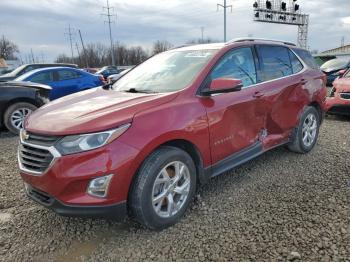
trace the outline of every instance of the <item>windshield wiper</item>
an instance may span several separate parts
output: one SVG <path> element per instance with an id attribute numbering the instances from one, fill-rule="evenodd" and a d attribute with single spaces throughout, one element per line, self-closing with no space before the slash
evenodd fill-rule
<path id="1" fill-rule="evenodd" d="M 124 92 L 135 93 L 159 93 L 155 91 L 154 90 L 146 89 L 141 89 L 131 88 L 127 90 L 123 90 Z"/>

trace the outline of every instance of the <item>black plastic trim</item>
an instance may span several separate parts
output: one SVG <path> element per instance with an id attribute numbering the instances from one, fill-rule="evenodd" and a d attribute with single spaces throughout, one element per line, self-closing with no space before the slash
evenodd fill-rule
<path id="1" fill-rule="evenodd" d="M 327 112 L 327 114 L 336 115 L 350 116 L 350 104 L 348 105 L 336 105 L 330 108 Z"/>
<path id="2" fill-rule="evenodd" d="M 27 185 L 27 191 L 26 189 L 27 196 L 39 204 L 47 208 L 52 210 L 59 215 L 64 216 L 70 217 L 91 218 L 109 219 L 118 221 L 122 221 L 126 217 L 127 213 L 127 206 L 126 201 L 117 203 L 117 204 L 97 206 L 68 205 L 65 204 L 44 192 Z M 46 197 L 45 201 L 42 201 L 41 197 Z M 42 196 L 37 198 L 36 194 L 39 196 Z"/>
<path id="3" fill-rule="evenodd" d="M 210 177 L 214 177 L 221 174 L 250 160 L 260 155 L 264 152 L 262 144 L 259 140 L 257 142 L 250 146 L 226 158 L 222 160 L 210 167 L 209 167 L 205 170 L 206 174 Z"/>

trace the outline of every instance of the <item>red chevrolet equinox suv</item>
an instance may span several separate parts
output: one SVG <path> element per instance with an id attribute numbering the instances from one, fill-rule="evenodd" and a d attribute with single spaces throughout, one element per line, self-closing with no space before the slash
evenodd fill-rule
<path id="1" fill-rule="evenodd" d="M 307 153 L 313 148 L 316 142 L 325 107 L 326 81 L 325 75 L 321 72 L 308 51 L 301 49 L 290 43 L 259 39 L 236 39 L 227 43 L 186 46 L 173 49 L 154 56 L 127 73 L 114 84 L 74 94 L 47 104 L 30 115 L 25 121 L 24 128 L 21 132 L 18 154 L 20 172 L 24 181 L 27 195 L 35 201 L 61 215 L 87 217 L 120 219 L 127 214 L 148 228 L 160 230 L 175 223 L 182 217 L 194 196 L 198 185 L 275 147 L 284 145 L 294 152 Z"/>

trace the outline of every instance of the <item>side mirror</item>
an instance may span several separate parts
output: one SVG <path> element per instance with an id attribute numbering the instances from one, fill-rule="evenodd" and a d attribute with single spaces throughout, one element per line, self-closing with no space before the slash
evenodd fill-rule
<path id="1" fill-rule="evenodd" d="M 239 91 L 241 90 L 243 86 L 242 81 L 238 79 L 228 78 L 219 78 L 211 81 L 209 88 L 202 90 L 202 94 L 206 96 L 209 96 L 213 94 L 226 93 Z"/>

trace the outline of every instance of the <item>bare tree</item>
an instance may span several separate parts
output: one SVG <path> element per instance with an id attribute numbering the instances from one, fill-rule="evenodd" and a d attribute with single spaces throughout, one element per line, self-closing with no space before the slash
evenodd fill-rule
<path id="1" fill-rule="evenodd" d="M 173 45 L 167 41 L 163 41 L 157 40 L 153 45 L 153 49 L 152 53 L 153 55 L 156 54 L 163 52 L 173 47 Z"/>
<path id="2" fill-rule="evenodd" d="M 194 39 L 187 41 L 187 44 L 200 44 L 213 43 L 217 43 L 221 41 L 207 37 L 209 38 L 201 39 L 202 38 Z"/>
<path id="3" fill-rule="evenodd" d="M 4 58 L 5 60 L 16 59 L 16 53 L 20 52 L 17 46 L 17 45 L 8 39 L 3 35 L 2 36 L 0 40 L 0 58 Z"/>
<path id="4" fill-rule="evenodd" d="M 65 63 L 72 63 L 77 64 L 81 67 L 85 67 L 85 61 L 87 61 L 90 67 L 99 67 L 109 65 L 111 60 L 111 55 L 110 48 L 100 43 L 91 43 L 86 45 L 85 52 L 80 52 L 80 57 L 76 57 L 72 58 L 64 54 L 59 55 L 56 60 L 56 62 Z M 135 65 L 141 63 L 149 57 L 148 53 L 140 46 L 134 47 L 128 47 L 122 44 L 117 43 L 114 47 L 115 56 L 118 65 Z"/>

